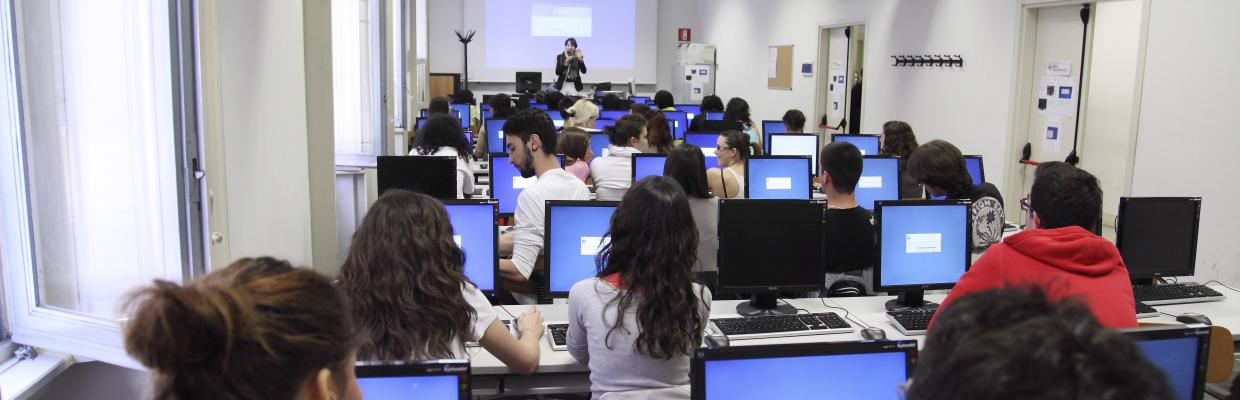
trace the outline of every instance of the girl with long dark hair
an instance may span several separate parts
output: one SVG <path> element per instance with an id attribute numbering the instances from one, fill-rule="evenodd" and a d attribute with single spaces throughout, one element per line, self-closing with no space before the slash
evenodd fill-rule
<path id="1" fill-rule="evenodd" d="M 698 146 L 691 144 L 680 144 L 670 151 L 665 162 L 663 175 L 672 178 L 678 182 L 686 195 L 699 235 L 697 258 L 693 270 L 700 280 L 709 283 L 715 281 L 708 276 L 717 270 L 718 237 L 717 233 L 718 219 L 718 198 L 711 194 L 707 181 L 704 155 Z"/>
<path id="2" fill-rule="evenodd" d="M 900 197 L 906 199 L 914 199 L 923 197 L 924 190 L 922 186 L 909 172 L 907 162 L 912 153 L 918 146 L 916 137 L 910 125 L 902 121 L 889 121 L 883 124 L 880 134 L 880 146 L 879 155 L 900 157 L 899 164 L 902 172 L 900 178 Z"/>
<path id="3" fill-rule="evenodd" d="M 599 271 L 596 277 L 578 282 L 569 292 L 569 313 L 568 350 L 572 356 L 590 367 L 591 390 L 595 399 L 608 392 L 669 388 L 688 385 L 690 354 L 700 345 L 709 315 L 710 291 L 692 281 L 691 269 L 695 261 L 698 236 L 684 192 L 676 181 L 669 177 L 653 176 L 641 180 L 628 191 L 613 215 L 605 244 L 596 259 Z"/>
<path id="4" fill-rule="evenodd" d="M 355 233 L 337 281 L 347 298 L 358 329 L 359 347 L 357 353 L 360 360 L 387 361 L 466 358 L 465 341 L 476 341 L 517 373 L 531 374 L 537 367 L 540 354 L 538 341 L 543 333 L 542 318 L 537 308 L 531 308 L 516 321 L 522 337 L 515 339 L 499 320 L 485 296 L 464 274 L 465 255 L 453 240 L 453 229 L 443 204 L 429 196 L 401 190 L 385 192 L 372 206 Z"/>
<path id="5" fill-rule="evenodd" d="M 429 118 L 416 134 L 410 155 L 437 156 L 450 156 L 456 158 L 456 183 L 457 198 L 463 198 L 473 193 L 474 172 L 470 162 L 474 158 L 472 153 L 457 120 L 447 115 L 436 115 Z"/>

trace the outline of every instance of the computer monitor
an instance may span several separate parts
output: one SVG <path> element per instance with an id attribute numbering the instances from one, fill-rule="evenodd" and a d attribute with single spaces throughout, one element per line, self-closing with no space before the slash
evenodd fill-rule
<path id="1" fill-rule="evenodd" d="M 690 121 L 697 115 L 701 113 L 701 106 L 694 104 L 675 104 L 674 107 L 677 110 L 685 112 Z"/>
<path id="2" fill-rule="evenodd" d="M 533 108 L 544 110 L 544 111 L 549 110 L 549 106 L 546 104 L 536 103 L 534 103 L 529 106 Z"/>
<path id="3" fill-rule="evenodd" d="M 900 175 L 899 158 L 892 156 L 878 156 L 868 155 L 863 157 L 862 164 L 862 172 L 854 193 L 858 205 L 872 211 L 876 201 L 895 200 L 900 200 Z"/>
<path id="4" fill-rule="evenodd" d="M 964 155 L 965 167 L 972 180 L 972 184 L 975 186 L 979 185 L 985 182 L 985 178 L 982 157 L 981 155 Z M 940 200 L 945 198 L 945 196 L 937 196 L 931 195 L 927 190 L 925 198 L 936 200 Z"/>
<path id="5" fill-rule="evenodd" d="M 1131 278 L 1145 284 L 1153 283 L 1151 278 L 1173 276 L 1189 276 L 1194 275 L 1199 231 L 1202 199 L 1198 197 L 1120 197 L 1116 227 L 1116 244 Z"/>
<path id="6" fill-rule="evenodd" d="M 861 151 L 862 155 L 878 155 L 880 147 L 879 139 L 879 135 L 840 134 L 832 134 L 832 142 L 842 141 L 852 143 Z"/>
<path id="7" fill-rule="evenodd" d="M 377 161 L 377 181 L 378 191 L 380 195 L 391 189 L 403 189 L 421 193 L 441 199 L 456 199 L 456 157 L 446 156 L 378 156 Z"/>
<path id="8" fill-rule="evenodd" d="M 490 153 L 502 153 L 507 152 L 506 143 L 506 139 L 502 129 L 506 119 L 485 119 L 485 129 L 487 137 L 487 151 Z"/>
<path id="9" fill-rule="evenodd" d="M 651 98 L 648 96 L 629 96 L 628 98 L 629 100 L 634 102 L 635 103 L 639 103 L 643 104 L 647 103 L 651 101 Z"/>
<path id="10" fill-rule="evenodd" d="M 483 96 L 483 101 L 479 106 L 480 110 L 484 111 L 491 110 L 490 99 L 492 96 L 488 95 L 484 95 L 486 96 Z"/>
<path id="11" fill-rule="evenodd" d="M 545 285 L 551 297 L 566 297 L 573 284 L 597 275 L 596 256 L 609 239 L 605 236 L 609 229 L 611 217 L 619 203 L 618 201 L 589 201 L 547 200 L 545 207 L 545 244 L 546 264 Z"/>
<path id="12" fill-rule="evenodd" d="M 801 155 L 810 157 L 811 161 L 808 171 L 811 176 L 817 174 L 818 170 L 818 157 L 820 148 L 819 143 L 819 136 L 815 134 L 802 134 L 780 133 L 771 135 L 766 145 L 770 155 Z"/>
<path id="13" fill-rule="evenodd" d="M 542 85 L 541 72 L 515 72 L 515 92 L 519 93 L 532 94 L 538 92 L 541 88 Z"/>
<path id="14" fill-rule="evenodd" d="M 764 149 L 764 151 L 769 152 L 770 135 L 774 133 L 789 133 L 783 124 L 782 120 L 763 120 L 761 121 Z"/>
<path id="15" fill-rule="evenodd" d="M 454 111 L 454 115 L 460 122 L 460 126 L 463 128 L 469 128 L 470 126 L 471 110 L 470 112 L 471 104 L 459 104 L 455 103 L 450 105 Z"/>
<path id="16" fill-rule="evenodd" d="M 723 112 L 707 112 L 705 113 L 706 117 L 705 120 L 723 120 L 724 114 Z"/>
<path id="17" fill-rule="evenodd" d="M 1143 355 L 1163 372 L 1177 400 L 1199 400 L 1203 399 L 1211 330 L 1207 327 L 1200 327 L 1165 326 L 1157 327 L 1126 329 L 1121 331 L 1134 340 Z"/>
<path id="18" fill-rule="evenodd" d="M 428 119 L 428 117 L 424 116 L 420 117 L 415 118 L 415 129 L 417 130 L 421 130 L 425 124 Z"/>
<path id="19" fill-rule="evenodd" d="M 684 134 L 688 129 L 691 120 L 687 116 L 686 112 L 682 111 L 663 111 L 664 116 L 670 121 L 675 123 L 673 134 L 673 139 L 684 139 Z"/>
<path id="20" fill-rule="evenodd" d="M 424 118 L 428 117 L 429 111 L 427 108 L 424 108 L 420 110 L 420 112 L 419 117 L 423 117 Z"/>
<path id="21" fill-rule="evenodd" d="M 900 398 L 898 389 L 912 374 L 918 355 L 916 340 L 840 342 L 738 346 L 714 349 L 696 349 L 691 362 L 691 400 L 770 399 L 811 399 L 818 398 L 895 400 Z"/>
<path id="22" fill-rule="evenodd" d="M 705 157 L 705 166 L 707 169 L 720 167 L 715 152 L 719 135 L 717 132 L 685 132 L 684 137 L 684 143 L 692 144 L 700 147 Z"/>
<path id="23" fill-rule="evenodd" d="M 490 183 L 491 197 L 498 201 L 500 215 L 509 216 L 514 215 L 518 196 L 522 190 L 537 181 L 537 177 L 523 178 L 517 168 L 509 163 L 509 153 L 490 153 L 490 166 L 491 172 Z M 557 155 L 558 162 L 562 163 L 562 159 Z"/>
<path id="24" fill-rule="evenodd" d="M 971 202 L 967 200 L 897 200 L 893 201 L 878 201 L 875 206 L 874 213 L 878 249 L 873 276 L 875 292 L 899 292 L 898 298 L 887 302 L 888 310 L 915 308 L 934 308 L 938 305 L 923 301 L 924 289 L 950 289 L 967 270 L 971 264 L 970 244 L 971 236 L 970 212 Z"/>
<path id="25" fill-rule="evenodd" d="M 748 158 L 745 170 L 745 193 L 747 199 L 808 199 L 812 197 L 811 180 L 810 175 L 807 171 L 811 161 L 810 157 L 801 155 L 790 155 L 786 156 L 755 156 Z"/>
<path id="26" fill-rule="evenodd" d="M 493 115 L 492 111 L 488 108 L 485 108 L 481 110 L 481 114 L 483 119 L 490 119 Z"/>
<path id="27" fill-rule="evenodd" d="M 616 121 L 613 119 L 605 119 L 601 118 L 596 120 L 595 126 L 594 128 L 599 130 L 603 130 L 609 127 L 614 125 Z"/>
<path id="28" fill-rule="evenodd" d="M 738 304 L 736 311 L 742 315 L 794 314 L 796 309 L 786 303 L 780 304 L 777 297 L 779 292 L 802 292 L 822 289 L 824 285 L 824 253 L 826 200 L 779 200 L 719 199 L 718 230 L 719 245 L 718 270 L 718 289 L 720 293 L 751 293 L 751 301 Z"/>
<path id="29" fill-rule="evenodd" d="M 599 120 L 604 119 L 617 120 L 626 115 L 631 113 L 627 110 L 601 110 L 599 113 Z"/>
<path id="30" fill-rule="evenodd" d="M 743 131 L 744 129 L 743 125 L 739 122 L 735 121 L 715 120 L 702 120 L 700 123 L 700 127 L 703 131 L 720 132 L 731 130 L 739 131 Z M 758 138 L 750 138 L 755 140 Z"/>
<path id="31" fill-rule="evenodd" d="M 472 389 L 470 382 L 471 366 L 469 360 L 437 360 L 435 361 L 392 364 L 376 364 L 360 363 L 355 366 L 355 372 L 363 397 L 369 400 L 395 400 L 414 399 L 439 400 L 461 400 L 470 398 Z"/>
<path id="32" fill-rule="evenodd" d="M 666 154 L 632 154 L 632 172 L 631 179 L 635 183 L 648 176 L 662 176 L 667 156 Z"/>
<path id="33" fill-rule="evenodd" d="M 464 252 L 466 261 L 464 267 L 465 276 L 489 297 L 493 296 L 498 286 L 498 238 L 496 234 L 498 226 L 498 201 L 493 199 L 469 199 L 465 200 L 443 200 L 453 228 L 453 240 Z"/>
<path id="34" fill-rule="evenodd" d="M 589 132 L 590 144 L 590 148 L 593 152 L 595 157 L 602 157 L 608 155 L 608 146 L 610 142 L 609 135 L 602 132 Z"/>

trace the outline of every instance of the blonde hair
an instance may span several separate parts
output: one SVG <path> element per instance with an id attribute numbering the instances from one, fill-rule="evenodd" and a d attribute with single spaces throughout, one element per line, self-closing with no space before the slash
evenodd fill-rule
<path id="1" fill-rule="evenodd" d="M 585 99 L 580 99 L 567 110 L 564 127 L 570 127 L 587 128 L 591 129 L 595 126 L 587 126 L 589 120 L 598 118 L 599 114 L 599 109 L 595 104 Z"/>

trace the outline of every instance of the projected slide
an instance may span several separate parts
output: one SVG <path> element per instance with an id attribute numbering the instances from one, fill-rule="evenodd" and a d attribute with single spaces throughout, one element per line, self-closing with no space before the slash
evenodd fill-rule
<path id="1" fill-rule="evenodd" d="M 528 69 L 535 70 L 553 68 L 556 55 L 564 51 L 564 40 L 570 37 L 575 38 L 584 54 L 588 69 L 633 69 L 636 44 L 636 0 L 583 0 L 569 1 L 547 0 L 484 0 L 486 67 L 496 69 Z"/>
<path id="2" fill-rule="evenodd" d="M 538 37 L 551 37 L 562 38 L 566 37 L 587 38 L 592 36 L 592 10 L 590 6 L 558 4 L 538 1 L 531 4 L 531 36 Z"/>

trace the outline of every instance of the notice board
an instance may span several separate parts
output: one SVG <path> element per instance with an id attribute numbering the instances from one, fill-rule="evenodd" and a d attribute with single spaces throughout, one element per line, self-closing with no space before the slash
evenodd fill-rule
<path id="1" fill-rule="evenodd" d="M 782 89 L 791 90 L 793 71 L 792 69 L 793 45 L 775 45 L 769 46 L 768 63 L 767 84 L 769 89 Z"/>

